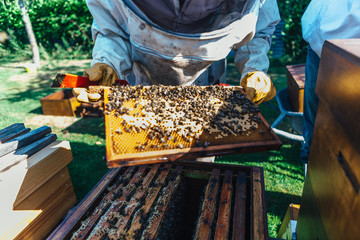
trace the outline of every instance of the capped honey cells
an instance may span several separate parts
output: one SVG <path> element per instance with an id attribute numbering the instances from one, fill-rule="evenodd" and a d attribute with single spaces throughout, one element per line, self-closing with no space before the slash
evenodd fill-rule
<path id="1" fill-rule="evenodd" d="M 267 130 L 265 126 L 259 127 L 261 120 L 259 116 L 259 108 L 250 101 L 240 87 L 228 87 L 216 85 L 206 86 L 169 86 L 155 85 L 150 87 L 140 86 L 120 86 L 112 87 L 105 95 L 105 114 L 111 116 L 111 134 L 112 146 L 114 154 L 175 149 L 182 149 L 196 147 L 206 148 L 229 141 L 235 142 L 239 139 L 248 139 L 254 133 L 258 134 Z"/>

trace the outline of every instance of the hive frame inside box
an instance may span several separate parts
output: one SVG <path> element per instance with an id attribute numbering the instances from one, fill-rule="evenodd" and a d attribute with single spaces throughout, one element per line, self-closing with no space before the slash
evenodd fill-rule
<path id="1" fill-rule="evenodd" d="M 115 116 L 105 115 L 106 150 L 106 158 L 108 167 L 130 166 L 135 165 L 158 163 L 159 162 L 174 161 L 181 158 L 183 160 L 191 160 L 200 157 L 218 156 L 234 154 L 247 153 L 266 151 L 277 149 L 281 146 L 282 142 L 281 141 L 271 128 L 260 112 L 256 113 L 260 120 L 260 123 L 264 124 L 268 135 L 271 136 L 271 140 L 262 140 L 254 142 L 244 142 L 232 144 L 211 145 L 205 148 L 203 147 L 194 147 L 178 149 L 164 149 L 156 151 L 150 151 L 138 153 L 130 153 L 116 154 L 112 148 L 113 143 L 111 137 L 111 129 L 112 119 Z M 108 104 L 108 99 L 109 87 L 104 90 L 104 104 Z"/>
<path id="2" fill-rule="evenodd" d="M 190 161 L 175 162 L 164 166 L 160 164 L 138 167 L 140 168 L 148 168 L 149 173 L 156 165 L 160 165 L 159 170 L 164 171 L 166 166 L 170 165 L 172 170 L 175 171 L 180 168 L 183 174 L 195 181 L 205 181 L 209 183 L 205 193 L 199 189 L 193 194 L 184 195 L 191 203 L 184 205 L 188 206 L 186 212 L 191 208 L 197 208 L 191 214 L 198 216 L 194 223 L 193 228 L 186 228 L 195 234 L 194 239 L 249 239 L 253 240 L 258 239 L 269 239 L 268 232 L 265 197 L 265 188 L 262 168 L 236 165 L 207 163 L 202 163 Z M 70 239 L 74 233 L 85 221 L 92 214 L 98 214 L 98 210 L 93 213 L 97 205 L 101 204 L 110 190 L 121 174 L 121 172 L 132 167 L 123 167 L 119 168 L 114 168 L 109 171 L 79 204 L 76 209 L 50 234 L 49 239 Z M 211 180 L 217 170 L 223 180 L 219 181 L 218 200 L 219 207 L 214 210 L 208 210 L 213 208 L 204 208 L 197 204 L 197 195 L 205 194 L 203 199 L 213 201 L 207 194 L 209 185 L 213 183 Z M 199 187 L 198 183 L 189 185 L 192 194 Z M 209 211 L 216 216 L 209 221 Z M 92 229 L 80 228 L 89 234 Z M 228 182 L 226 179 L 230 174 L 232 181 Z M 185 235 L 189 237 L 192 234 L 188 232 Z M 200 215 L 196 212 L 202 208 Z M 126 192 L 127 185 L 122 193 Z M 213 224 L 214 230 L 209 227 Z M 89 235 L 81 236 L 87 238 Z M 136 173 L 133 178 L 136 178 Z"/>

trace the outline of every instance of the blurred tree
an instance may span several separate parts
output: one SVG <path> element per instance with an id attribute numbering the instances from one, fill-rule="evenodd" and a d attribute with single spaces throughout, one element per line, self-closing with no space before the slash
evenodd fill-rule
<path id="1" fill-rule="evenodd" d="M 28 10 L 31 5 L 32 1 L 26 6 L 24 0 L 18 0 L 18 3 L 21 11 L 23 23 L 24 23 L 27 35 L 31 46 L 33 57 L 32 57 L 34 65 L 35 63 L 36 68 L 39 68 L 40 66 L 40 55 L 38 45 L 36 40 L 35 35 L 33 31 L 31 22 L 28 14 Z"/>

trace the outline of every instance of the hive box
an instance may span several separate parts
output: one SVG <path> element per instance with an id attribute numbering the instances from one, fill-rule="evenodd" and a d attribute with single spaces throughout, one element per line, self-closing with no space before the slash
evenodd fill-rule
<path id="1" fill-rule="evenodd" d="M 360 104 L 359 100 L 360 92 L 360 39 L 347 39 L 326 41 L 323 48 L 320 63 L 316 92 L 319 98 L 319 102 L 307 171 L 297 226 L 297 239 L 357 239 L 360 234 L 360 197 L 359 193 L 360 189 Z"/>
<path id="2" fill-rule="evenodd" d="M 76 116 L 77 112 L 78 112 L 81 105 L 76 99 L 73 95 L 71 89 L 64 89 L 64 90 L 57 92 L 54 93 L 40 99 L 41 104 L 43 113 L 45 115 L 67 116 Z"/>
<path id="3" fill-rule="evenodd" d="M 0 172 L 0 191 L 2 195 L 0 199 L 0 239 L 43 239 L 48 233 L 76 202 L 76 198 L 70 178 L 67 166 L 72 160 L 72 154 L 70 148 L 69 142 L 63 141 L 56 141 L 43 149 L 29 158 L 7 169 Z"/>
<path id="4" fill-rule="evenodd" d="M 91 237 L 121 239 L 175 239 L 220 239 L 232 239 L 269 240 L 266 212 L 265 197 L 265 188 L 262 168 L 237 165 L 185 161 L 174 163 L 115 168 L 111 169 L 65 220 L 50 234 L 48 239 L 87 239 Z"/>
<path id="5" fill-rule="evenodd" d="M 287 72 L 287 86 L 289 99 L 294 112 L 303 112 L 304 87 L 305 83 L 305 64 L 299 64 L 297 65 L 290 65 L 286 66 Z"/>

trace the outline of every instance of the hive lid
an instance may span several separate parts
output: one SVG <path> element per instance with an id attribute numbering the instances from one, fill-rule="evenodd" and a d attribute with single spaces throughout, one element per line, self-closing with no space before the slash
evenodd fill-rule
<path id="1" fill-rule="evenodd" d="M 107 110 L 105 114 L 106 149 L 107 163 L 109 167 L 127 166 L 172 161 L 179 159 L 194 159 L 198 157 L 202 157 L 264 151 L 280 148 L 281 142 L 259 111 L 258 107 L 253 104 L 246 96 L 240 87 L 211 86 L 203 87 L 194 86 L 174 87 L 166 86 L 136 87 L 122 86 L 116 88 L 104 90 L 104 102 Z"/>

